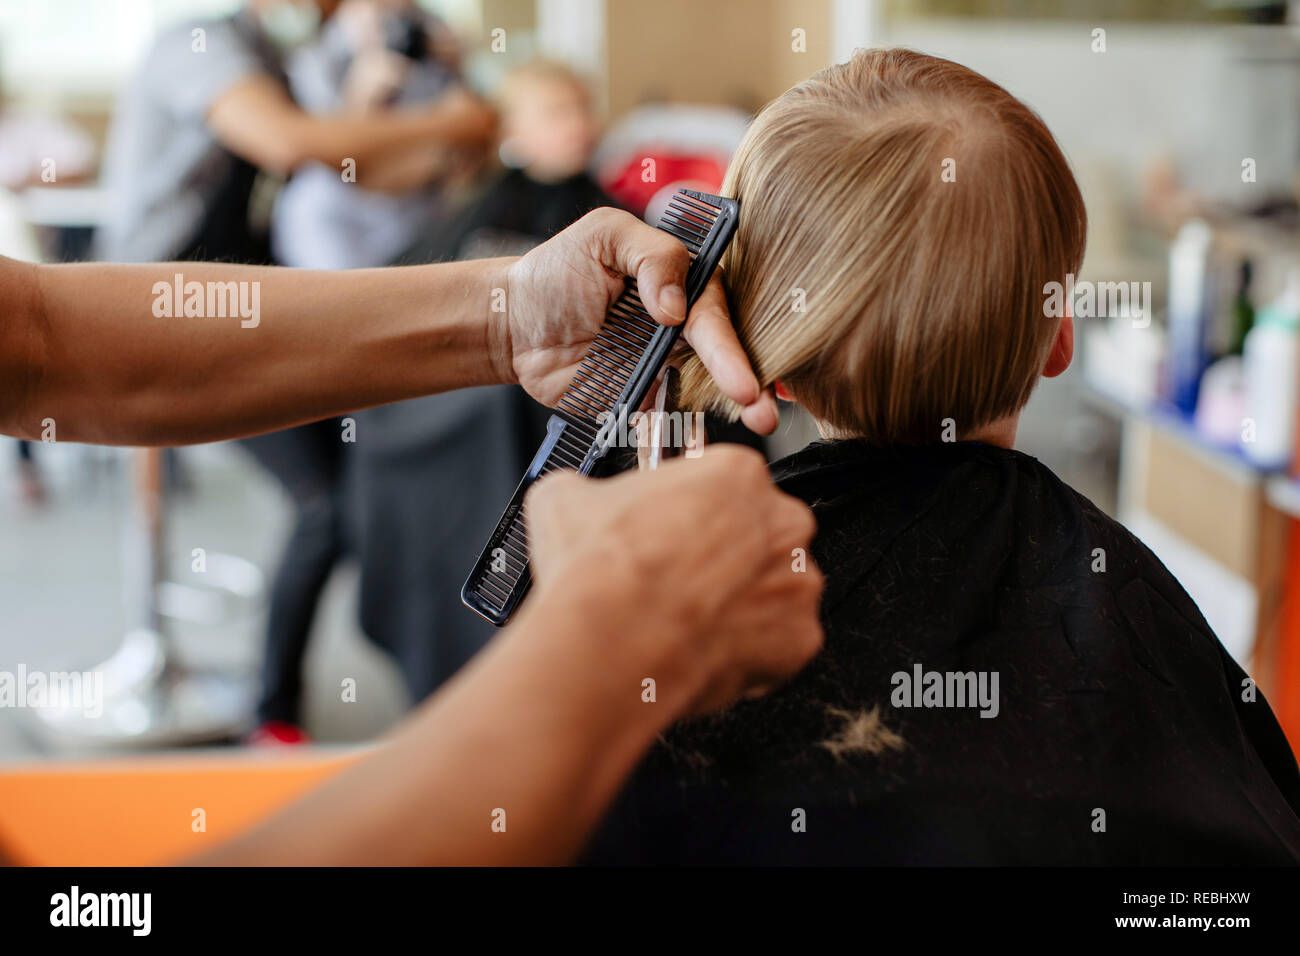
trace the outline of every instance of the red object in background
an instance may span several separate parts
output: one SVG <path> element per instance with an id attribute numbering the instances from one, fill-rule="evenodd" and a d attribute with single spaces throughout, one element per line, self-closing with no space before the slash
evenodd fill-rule
<path id="1" fill-rule="evenodd" d="M 249 735 L 246 741 L 247 745 L 257 747 L 269 747 L 298 745 L 311 743 L 311 739 L 302 728 L 282 721 L 271 721 L 261 725 Z"/>
<path id="2" fill-rule="evenodd" d="M 1269 697 L 1275 714 L 1295 753 L 1300 759 L 1300 522 L 1292 521 L 1290 525 L 1281 613 L 1280 641 L 1277 655 L 1274 693 Z"/>
<path id="3" fill-rule="evenodd" d="M 727 158 L 677 152 L 670 150 L 652 150 L 629 160 L 625 165 L 603 172 L 600 184 L 610 195 L 631 212 L 643 218 L 649 201 L 667 184 L 683 181 L 690 181 L 713 193 L 719 192 L 726 170 Z M 643 180 L 647 167 L 646 160 L 653 160 L 654 180 L 647 182 Z"/>

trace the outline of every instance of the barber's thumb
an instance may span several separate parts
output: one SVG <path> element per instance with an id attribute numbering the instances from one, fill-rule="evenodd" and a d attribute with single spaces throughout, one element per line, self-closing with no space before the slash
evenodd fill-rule
<path id="1" fill-rule="evenodd" d="M 686 318 L 687 300 L 683 286 L 672 282 L 661 286 L 656 302 L 663 318 L 667 320 L 666 324 L 678 324 Z"/>
<path id="2" fill-rule="evenodd" d="M 650 310 L 652 317 L 663 324 L 676 325 L 685 320 L 688 308 L 685 286 L 685 281 L 690 257 L 682 244 L 666 234 L 655 230 L 664 242 L 656 252 L 645 254 L 637 271 L 638 288 L 644 305 Z"/>

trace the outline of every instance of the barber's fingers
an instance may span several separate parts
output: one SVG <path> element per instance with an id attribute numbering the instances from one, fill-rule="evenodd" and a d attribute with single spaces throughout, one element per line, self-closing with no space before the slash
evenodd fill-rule
<path id="1" fill-rule="evenodd" d="M 816 518 L 805 502 L 778 491 L 767 509 L 769 552 L 759 572 L 758 592 L 778 610 L 776 628 L 767 637 L 753 642 L 746 696 L 758 696 L 779 685 L 800 669 L 820 650 L 824 638 L 818 614 L 825 580 L 811 553 L 811 543 L 816 530 Z"/>
<path id="2" fill-rule="evenodd" d="M 593 498 L 598 499 L 606 492 L 599 483 L 570 471 L 561 470 L 550 474 L 535 483 L 525 496 L 523 508 L 528 531 L 530 558 L 534 577 L 539 578 L 549 574 L 552 562 L 559 562 L 563 554 L 578 544 L 587 532 L 587 525 L 583 518 L 584 512 L 594 506 Z"/>
<path id="3" fill-rule="evenodd" d="M 816 530 L 816 522 L 811 510 L 805 502 L 783 492 L 777 491 L 767 513 L 769 541 L 775 549 L 787 551 L 801 548 L 805 556 Z"/>
<path id="4" fill-rule="evenodd" d="M 713 378 L 720 391 L 743 408 L 742 419 L 748 428 L 760 434 L 766 434 L 775 430 L 778 421 L 775 403 L 765 401 L 756 376 L 742 347 L 730 318 L 719 269 L 714 275 L 692 309 L 684 330 L 684 336 Z"/>
<path id="5" fill-rule="evenodd" d="M 691 260 L 682 243 L 665 232 L 649 226 L 624 211 L 604 209 L 594 211 L 580 221 L 585 239 L 603 266 L 617 273 L 636 277 L 641 300 L 653 318 L 664 325 L 676 325 L 685 320 L 684 334 L 724 394 L 746 409 L 745 424 L 758 433 L 774 431 L 777 421 L 775 401 L 764 400 L 756 376 L 731 324 L 720 276 L 715 274 L 686 319 L 685 277 Z"/>
<path id="6" fill-rule="evenodd" d="M 635 278 L 642 303 L 657 322 L 666 325 L 679 325 L 686 317 L 685 280 L 690 261 L 686 247 L 667 233 L 648 225 L 625 211 L 603 207 L 587 214 L 573 229 L 602 266 L 614 273 Z"/>
<path id="7" fill-rule="evenodd" d="M 742 634 L 741 655 L 730 668 L 719 671 L 691 705 L 692 713 L 708 713 L 738 698 L 750 699 L 763 696 L 782 685 L 804 668 L 823 646 L 824 634 L 818 613 L 824 582 L 821 572 L 811 560 L 800 570 L 771 566 L 740 602 L 733 603 L 725 620 L 715 625 L 722 634 Z"/>
<path id="8" fill-rule="evenodd" d="M 741 422 L 749 429 L 757 434 L 770 434 L 775 431 L 779 423 L 779 409 L 772 388 L 763 390 L 757 401 L 743 408 L 741 415 Z"/>

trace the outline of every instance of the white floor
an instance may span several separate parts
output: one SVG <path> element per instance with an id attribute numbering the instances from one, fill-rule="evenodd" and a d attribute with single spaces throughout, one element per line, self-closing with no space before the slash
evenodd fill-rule
<path id="1" fill-rule="evenodd" d="M 17 491 L 15 443 L 0 438 L 0 671 L 15 672 L 21 663 L 29 671 L 85 670 L 103 660 L 117 647 L 129 619 L 123 589 L 124 527 L 127 521 L 127 451 L 60 444 L 38 444 L 34 451 L 51 488 L 50 502 L 36 509 L 23 503 Z M 178 581 L 193 580 L 189 557 L 195 547 L 243 556 L 271 574 L 288 518 L 288 503 L 275 486 L 236 445 L 220 444 L 179 450 L 193 490 L 172 498 L 168 513 L 168 576 Z M 306 668 L 305 717 L 309 732 L 322 743 L 370 739 L 407 709 L 408 701 L 390 661 L 362 637 L 355 620 L 356 569 L 346 564 L 335 573 L 322 600 Z M 173 628 L 177 646 L 188 660 L 231 668 L 255 682 L 263 623 L 263 608 L 247 606 L 219 626 L 181 625 Z M 26 714 L 16 708 L 0 708 L 0 764 L 41 754 L 42 747 L 27 731 Z M 346 676 L 357 679 L 357 702 L 343 704 L 339 687 Z"/>

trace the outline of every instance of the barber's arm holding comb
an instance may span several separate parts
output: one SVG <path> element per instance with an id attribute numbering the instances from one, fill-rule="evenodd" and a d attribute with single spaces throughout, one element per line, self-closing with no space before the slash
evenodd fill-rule
<path id="1" fill-rule="evenodd" d="M 791 570 L 791 550 L 808 546 L 814 528 L 810 512 L 771 484 L 760 456 L 750 450 L 719 447 L 654 471 L 597 482 L 565 474 L 544 479 L 527 500 L 535 591 L 511 625 L 453 680 L 421 706 L 384 745 L 296 804 L 199 862 L 234 863 L 555 863 L 570 859 L 657 733 L 688 712 L 722 706 L 742 693 L 778 683 L 798 670 L 820 647 L 820 573 Z M 176 444 L 239 437 L 415 396 L 475 385 L 518 383 L 544 404 L 557 402 L 628 274 L 635 277 L 653 319 L 681 323 L 688 256 L 680 242 L 624 213 L 600 209 L 521 258 L 332 273 L 206 264 L 36 266 L 0 258 L 0 293 L 9 307 L 0 331 L 0 433 L 35 439 L 52 418 L 60 440 L 134 444 Z M 775 401 L 760 388 L 730 325 L 717 279 L 687 318 L 684 334 L 753 431 L 768 433 L 777 425 Z M 260 313 L 256 326 L 243 327 L 240 318 L 156 317 L 153 288 L 178 274 L 187 282 L 257 282 Z M 643 679 L 655 679 L 656 702 L 642 701 Z M 497 809 L 505 811 L 506 832 L 491 829 Z M 647 579 L 661 598 L 645 600 Z"/>

